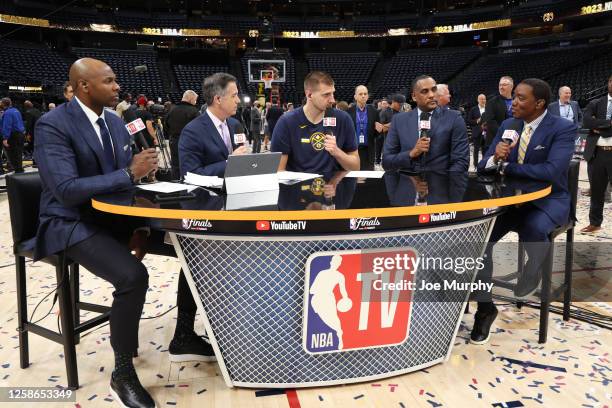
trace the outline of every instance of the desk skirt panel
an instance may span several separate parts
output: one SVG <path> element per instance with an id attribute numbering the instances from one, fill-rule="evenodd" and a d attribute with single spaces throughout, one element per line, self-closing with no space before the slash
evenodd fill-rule
<path id="1" fill-rule="evenodd" d="M 465 223 L 390 232 L 373 232 L 345 235 L 303 236 L 253 236 L 221 236 L 217 235 L 172 233 L 172 239 L 180 259 L 215 351 L 226 383 L 230 386 L 257 387 L 302 387 L 328 385 L 372 380 L 410 372 L 444 361 L 450 354 L 469 293 L 463 290 L 444 295 L 434 292 L 414 292 L 409 335 L 405 342 L 399 345 L 324 354 L 309 354 L 302 347 L 302 330 L 306 260 L 315 252 L 363 249 L 412 247 L 433 257 L 480 257 L 495 217 L 489 217 Z M 474 269 L 459 275 L 453 271 L 425 270 L 416 274 L 417 282 L 424 277 L 472 282 L 475 276 Z"/>

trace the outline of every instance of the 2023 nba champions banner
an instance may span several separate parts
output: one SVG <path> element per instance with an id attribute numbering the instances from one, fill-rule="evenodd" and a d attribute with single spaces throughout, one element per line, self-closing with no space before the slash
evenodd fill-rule
<path id="1" fill-rule="evenodd" d="M 303 347 L 310 354 L 337 352 L 402 344 L 407 339 L 410 325 L 411 303 L 417 269 L 415 265 L 418 255 L 414 248 L 387 248 L 314 253 L 308 259 L 306 265 L 303 330 Z"/>

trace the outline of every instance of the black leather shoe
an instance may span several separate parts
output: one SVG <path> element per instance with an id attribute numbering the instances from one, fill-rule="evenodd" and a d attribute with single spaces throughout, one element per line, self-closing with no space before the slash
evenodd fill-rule
<path id="1" fill-rule="evenodd" d="M 210 362 L 217 361 L 212 347 L 206 338 L 201 337 L 195 334 L 190 334 L 179 338 L 174 338 L 169 345 L 169 358 L 171 362 L 182 362 L 193 361 Z"/>
<path id="2" fill-rule="evenodd" d="M 474 324 L 470 337 L 470 342 L 473 344 L 480 345 L 484 344 L 488 342 L 490 337 L 490 331 L 492 324 L 496 318 L 498 313 L 498 309 L 493 306 L 493 308 L 486 312 L 479 310 L 475 313 L 475 317 Z"/>
<path id="3" fill-rule="evenodd" d="M 527 274 L 523 273 L 522 275 L 518 277 L 516 286 L 514 288 L 514 295 L 518 298 L 523 298 L 527 297 L 531 295 L 537 290 L 541 280 L 542 276 L 540 268 L 538 271 L 531 273 Z"/>
<path id="4" fill-rule="evenodd" d="M 153 399 L 146 389 L 142 386 L 135 372 L 131 375 L 123 376 L 119 378 L 115 378 L 115 374 L 111 375 L 110 392 L 111 395 L 120 406 L 126 408 L 155 408 L 156 405 Z"/>

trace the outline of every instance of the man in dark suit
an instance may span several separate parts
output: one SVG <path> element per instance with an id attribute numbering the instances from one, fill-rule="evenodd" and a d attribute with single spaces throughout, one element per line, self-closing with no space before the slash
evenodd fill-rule
<path id="1" fill-rule="evenodd" d="M 148 286 L 148 276 L 146 268 L 141 261 L 147 247 L 157 247 L 173 256 L 172 248 L 163 244 L 163 233 L 149 230 L 135 220 L 127 220 L 94 212 L 89 202 L 95 195 L 111 193 L 132 188 L 134 183 L 157 169 L 157 152 L 150 148 L 132 157 L 129 135 L 122 120 L 104 109 L 117 103 L 119 87 L 112 69 L 102 61 L 87 58 L 76 61 L 71 67 L 69 77 L 74 89 L 73 99 L 41 117 L 36 125 L 35 153 L 43 188 L 41 197 L 39 226 L 34 244 L 34 259 L 38 260 L 65 249 L 67 256 L 97 276 L 111 283 L 115 288 L 110 320 L 111 344 L 115 354 L 115 367 L 111 377 L 111 395 L 124 406 L 137 407 L 155 407 L 155 402 L 141 384 L 131 361 L 138 346 L 138 328 Z M 196 306 L 182 272 L 179 278 L 177 301 L 178 307 L 177 329 L 169 348 L 171 360 L 181 361 L 198 356 L 200 361 L 211 361 L 214 357 L 211 346 L 193 332 Z"/>
<path id="2" fill-rule="evenodd" d="M 567 178 L 569 163 L 573 153 L 576 128 L 574 124 L 547 111 L 551 96 L 550 86 L 540 79 L 526 79 L 517 86 L 512 106 L 513 118 L 502 122 L 493 143 L 479 164 L 479 171 L 488 172 L 501 171 L 505 175 L 544 181 L 552 184 L 552 191 L 550 195 L 532 202 L 513 207 L 497 218 L 487 246 L 484 269 L 480 270 L 477 278 L 484 282 L 490 282 L 492 275 L 492 246 L 510 231 L 518 232 L 520 242 L 524 243 L 529 259 L 525 266 L 524 274 L 519 278 L 514 291 L 516 296 L 525 297 L 532 293 L 537 287 L 541 279 L 541 269 L 544 262 L 550 233 L 558 226 L 567 223 L 570 215 L 570 196 L 568 191 Z M 483 344 L 488 341 L 491 326 L 497 314 L 490 292 L 474 292 L 475 297 L 479 305 L 470 339 L 473 344 Z M 515 132 L 519 128 L 520 139 L 511 146 L 502 140 L 503 134 Z"/>
<path id="3" fill-rule="evenodd" d="M 571 89 L 567 86 L 561 86 L 558 91 L 559 99 L 549 105 L 548 110 L 550 113 L 571 121 L 579 128 L 582 128 L 583 114 L 577 101 L 571 101 Z"/>
<path id="4" fill-rule="evenodd" d="M 355 105 L 350 107 L 347 112 L 350 116 L 355 126 L 358 145 L 358 150 L 360 158 L 360 170 L 374 170 L 374 166 L 377 149 L 382 149 L 382 143 L 378 145 L 379 141 L 377 136 L 376 125 L 379 121 L 379 113 L 372 105 L 368 105 L 367 101 L 369 97 L 368 89 L 364 85 L 360 85 L 355 88 L 354 100 L 355 99 Z"/>
<path id="5" fill-rule="evenodd" d="M 512 100 L 512 92 L 514 84 L 512 78 L 508 76 L 504 76 L 500 78 L 498 88 L 499 94 L 489 99 L 486 104 L 484 117 L 481 121 L 483 126 L 486 131 L 484 150 L 487 151 L 496 135 L 499 127 L 502 122 L 508 118 L 512 117 L 512 112 L 511 108 Z"/>
<path id="6" fill-rule="evenodd" d="M 608 94 L 596 100 L 590 102 L 585 109 L 584 118 L 584 127 L 590 129 L 584 153 L 584 157 L 588 164 L 588 172 L 591 189 L 591 196 L 589 216 L 589 225 L 580 230 L 584 233 L 592 233 L 600 230 L 603 219 L 604 200 L 607 186 L 612 182 L 612 74 L 608 80 Z"/>
<path id="7" fill-rule="evenodd" d="M 271 104 L 270 108 L 266 111 L 266 120 L 268 124 L 269 130 L 269 134 L 272 135 L 276 124 L 284 112 L 282 108 L 277 104 Z"/>
<path id="8" fill-rule="evenodd" d="M 467 171 L 469 164 L 469 149 L 465 122 L 456 111 L 438 108 L 435 100 L 436 86 L 435 80 L 429 76 L 423 75 L 414 79 L 412 85 L 412 96 L 418 107 L 409 112 L 400 113 L 394 116 L 385 143 L 383 153 L 383 167 L 387 170 L 401 169 L 409 171 L 445 171 L 462 172 Z M 426 138 L 421 130 L 422 121 L 429 122 L 430 126 Z"/>
<path id="9" fill-rule="evenodd" d="M 206 112 L 188 124 L 182 131 L 179 144 L 179 154 L 181 178 L 189 172 L 201 175 L 223 177 L 227 160 L 230 154 L 244 154 L 249 153 L 244 145 L 238 146 L 234 138 L 235 128 L 239 122 L 234 118 L 240 100 L 238 96 L 237 79 L 231 75 L 224 73 L 217 73 L 205 78 L 203 85 L 203 96 L 208 106 Z"/>
<path id="10" fill-rule="evenodd" d="M 472 130 L 473 158 L 474 167 L 478 166 L 480 151 L 484 156 L 485 150 L 484 151 L 483 131 L 481 125 L 483 114 L 484 116 L 486 105 L 486 96 L 483 94 L 479 94 L 477 100 L 478 100 L 478 104 L 470 109 L 467 119 L 467 123 L 471 126 Z"/>
<path id="11" fill-rule="evenodd" d="M 178 147 L 181 133 L 185 126 L 194 119 L 199 116 L 199 112 L 195 105 L 196 105 L 198 97 L 197 93 L 192 90 L 186 90 L 183 95 L 181 101 L 171 108 L 166 117 L 165 122 L 165 131 L 169 139 L 171 158 L 172 180 L 180 180 L 180 167 Z"/>

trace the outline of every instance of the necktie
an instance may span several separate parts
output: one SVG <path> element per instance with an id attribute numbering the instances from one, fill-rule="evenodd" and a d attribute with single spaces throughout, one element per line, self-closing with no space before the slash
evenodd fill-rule
<path id="1" fill-rule="evenodd" d="M 222 139 L 227 149 L 229 154 L 231 155 L 233 151 L 230 139 L 229 131 L 225 123 L 221 123 L 220 126 L 222 137 Z"/>
<path id="2" fill-rule="evenodd" d="M 103 172 L 106 173 L 116 170 L 116 165 L 114 153 L 111 140 L 111 136 L 104 120 L 101 116 L 96 122 L 100 128 L 100 134 L 102 141 L 104 162 L 102 166 L 103 168 Z"/>
<path id="3" fill-rule="evenodd" d="M 610 120 L 612 117 L 612 100 L 609 100 L 608 103 L 606 117 L 606 119 Z"/>
<path id="4" fill-rule="evenodd" d="M 518 162 L 519 164 L 523 164 L 527 148 L 531 137 L 532 131 L 532 130 L 531 126 L 527 125 L 524 129 L 521 135 L 520 140 L 518 156 Z"/>

